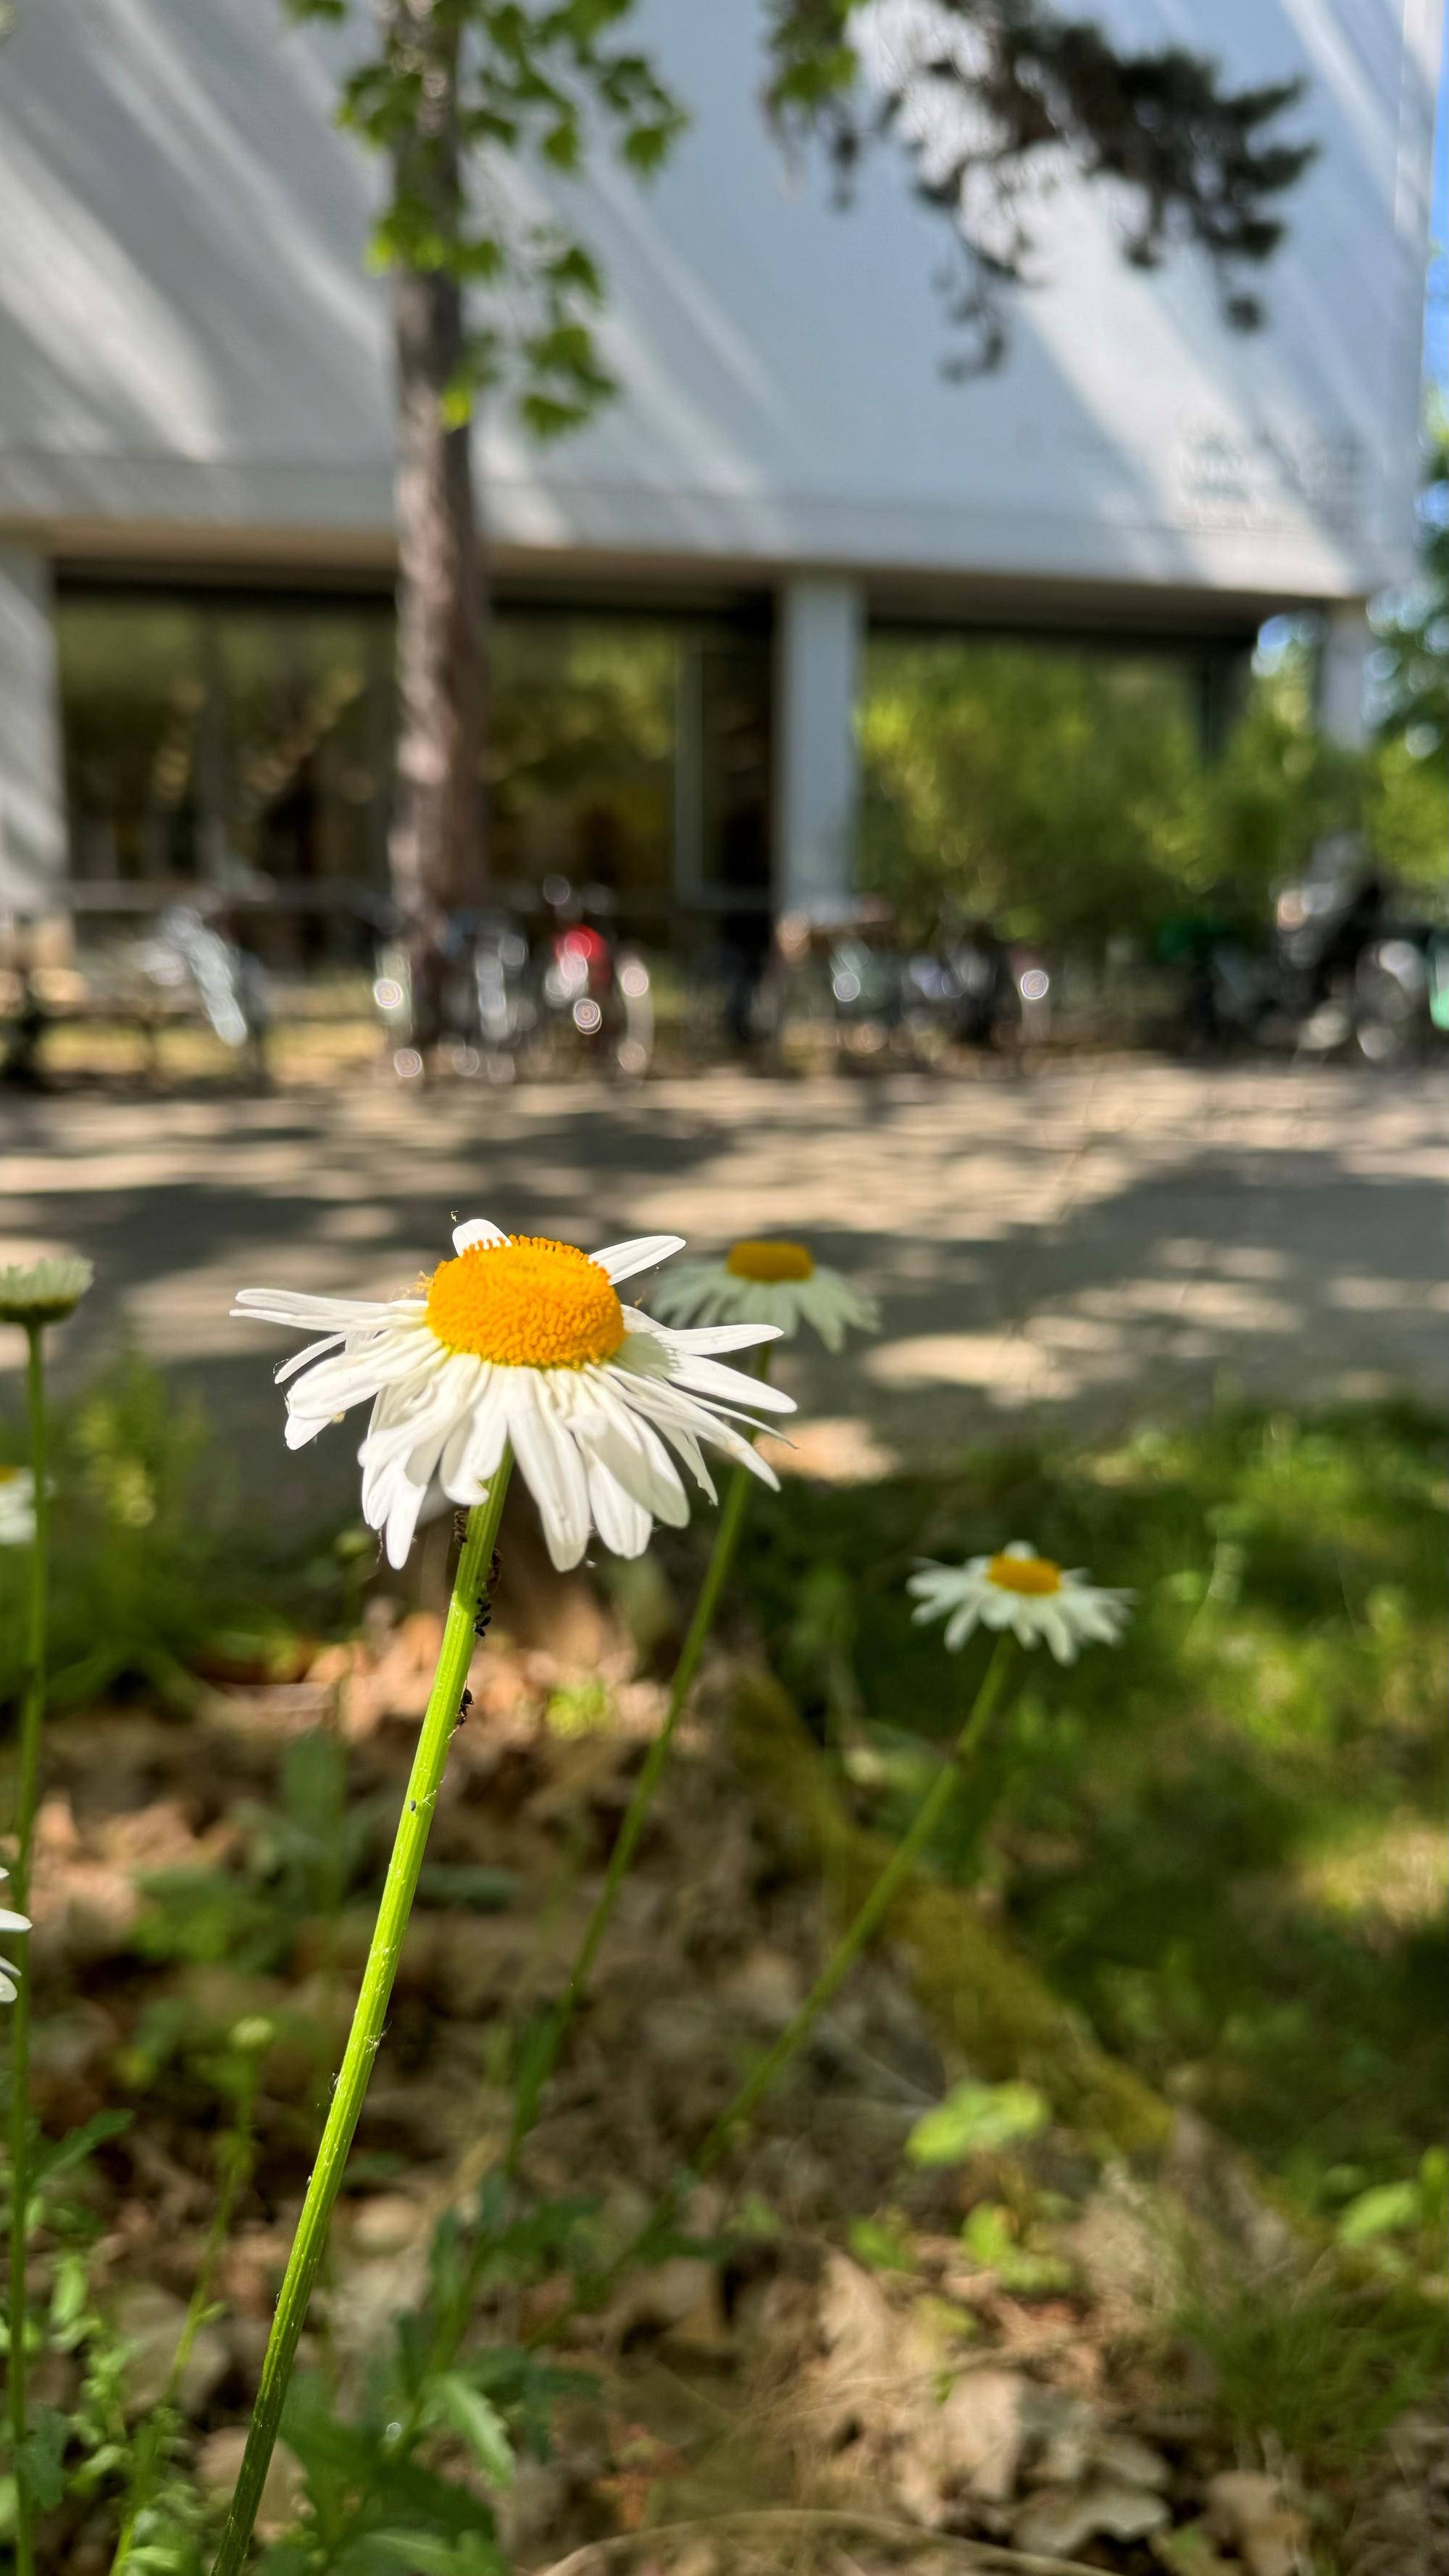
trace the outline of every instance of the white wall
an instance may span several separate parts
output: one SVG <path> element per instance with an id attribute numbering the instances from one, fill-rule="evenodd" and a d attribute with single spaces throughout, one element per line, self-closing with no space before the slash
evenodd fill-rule
<path id="1" fill-rule="evenodd" d="M 1443 0 L 1102 0 L 1097 13 L 1139 39 L 1204 45 L 1242 82 L 1308 71 L 1312 93 L 1299 123 L 1324 149 L 1290 204 L 1291 244 L 1264 277 L 1273 324 L 1254 339 L 1224 330 L 1210 277 L 1190 255 L 1151 280 L 1124 270 L 1101 203 L 1055 202 L 1040 285 L 1019 301 L 1012 359 L 994 380 L 959 388 L 941 378 L 940 231 L 887 160 L 869 174 L 853 213 L 833 212 L 822 172 L 787 173 L 759 120 L 761 0 L 648 0 L 641 17 L 698 120 L 652 193 L 611 169 L 578 195 L 614 282 L 607 341 L 626 396 L 587 436 L 540 455 L 504 426 L 486 439 L 487 515 L 501 543 L 549 552 L 754 559 L 756 563 L 1225 589 L 1263 599 L 1358 597 L 1403 570 L 1409 539 L 1430 129 Z M 316 35 L 284 30 L 275 0 L 48 0 L 22 12 L 0 60 L 0 521 L 78 545 L 132 532 L 155 553 L 182 535 L 252 528 L 355 552 L 384 545 L 390 516 L 388 362 L 381 294 L 360 268 L 372 172 L 354 144 L 330 131 L 328 50 Z"/>
<path id="2" fill-rule="evenodd" d="M 64 854 L 59 713 L 49 564 L 32 549 L 0 544 L 0 914 L 33 910 L 36 899 L 61 872 Z"/>

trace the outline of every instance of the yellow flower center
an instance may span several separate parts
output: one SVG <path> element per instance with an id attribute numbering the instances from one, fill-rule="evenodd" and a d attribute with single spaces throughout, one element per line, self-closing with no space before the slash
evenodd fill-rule
<path id="1" fill-rule="evenodd" d="M 522 1237 L 472 1247 L 433 1272 L 427 1288 L 427 1325 L 448 1349 L 470 1353 L 504 1366 L 577 1368 L 613 1358 L 626 1336 L 622 1306 L 605 1271 L 579 1249 L 549 1239 Z"/>
<path id="2" fill-rule="evenodd" d="M 8 1465 L 0 1464 L 0 1486 L 7 1485 L 19 1480 L 21 1473 L 19 1468 Z"/>
<path id="3" fill-rule="evenodd" d="M 815 1266 L 811 1254 L 804 1246 L 786 1241 L 747 1239 L 735 1244 L 727 1258 L 726 1269 L 732 1276 L 763 1284 L 806 1281 L 813 1276 Z"/>
<path id="4" fill-rule="evenodd" d="M 1004 1553 L 992 1557 L 987 1569 L 988 1578 L 996 1587 L 1025 1596 L 1049 1596 L 1062 1588 L 1061 1568 L 1054 1562 L 1037 1556 L 1018 1556 Z"/>

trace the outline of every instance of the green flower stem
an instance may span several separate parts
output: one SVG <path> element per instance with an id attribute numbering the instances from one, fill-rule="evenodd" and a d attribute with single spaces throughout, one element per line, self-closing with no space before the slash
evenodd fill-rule
<path id="1" fill-rule="evenodd" d="M 432 1691 L 428 1700 L 348 2040 L 281 2287 L 238 2481 L 214 2567 L 214 2576 L 238 2576 L 244 2563 L 332 2213 L 383 2031 L 390 1996 L 475 1642 L 475 1617 L 484 1595 L 512 1462 L 506 1453 L 485 1500 L 470 1515 L 451 1595 Z"/>
<path id="2" fill-rule="evenodd" d="M 599 1948 L 639 1842 L 732 1565 L 754 1476 L 743 1464 L 735 1464 L 722 1506 L 703 1585 L 674 1671 L 663 1726 L 652 1742 L 642 1765 L 593 1910 L 567 1984 L 520 2075 L 509 2147 L 508 2170 L 516 2171 L 521 2150 L 534 2125 L 542 2091 L 554 2067 L 564 2037 L 588 1985 Z"/>
<path id="3" fill-rule="evenodd" d="M 719 2161 L 737 2128 L 752 2115 L 803 2043 L 919 1862 L 981 1743 L 1002 1688 L 1008 1666 L 1010 1641 L 1004 1634 L 998 1640 L 960 1733 L 909 1827 L 791 2022 L 761 2059 L 708 2132 L 685 2174 L 664 2194 L 648 2220 L 605 2275 L 605 2285 L 631 2266 L 674 2214 L 685 2191 L 708 2174 Z"/>
<path id="4" fill-rule="evenodd" d="M 9 2125 L 11 2177 L 8 2308 L 9 2402 L 17 2493 L 15 2541 L 15 2576 L 33 2576 L 34 2554 L 32 2512 L 23 2452 L 27 2436 L 27 2268 L 29 2140 L 30 1935 L 12 1935 L 19 1942 L 17 1992 L 12 2008 Z M 34 1537 L 30 1557 L 25 1688 L 20 1723 L 15 1858 L 11 1879 L 17 1912 L 27 1912 L 38 1796 L 41 1732 L 47 1685 L 46 1650 L 50 1516 L 44 1388 L 43 1323 L 28 1322 L 26 1386 L 30 1457 L 33 1480 Z"/>

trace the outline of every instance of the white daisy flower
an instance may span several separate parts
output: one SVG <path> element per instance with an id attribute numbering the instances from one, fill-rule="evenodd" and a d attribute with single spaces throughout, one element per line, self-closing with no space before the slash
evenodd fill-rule
<path id="1" fill-rule="evenodd" d="M 907 1588 L 921 1604 L 913 1614 L 916 1623 L 947 1617 L 944 1644 L 957 1651 L 978 1626 L 995 1631 L 1010 1630 L 1024 1647 L 1045 1641 L 1060 1664 L 1072 1664 L 1081 1643 L 1117 1644 L 1136 1595 L 1132 1591 L 1103 1589 L 1090 1583 L 1082 1570 L 1066 1570 L 1039 1555 L 1029 1544 L 1017 1541 L 994 1556 L 978 1556 L 957 1567 L 929 1563 L 908 1579 Z"/>
<path id="2" fill-rule="evenodd" d="M 658 1314 L 669 1323 L 755 1322 L 773 1325 L 785 1336 L 793 1336 L 802 1324 L 810 1326 L 832 1353 L 842 1348 L 848 1328 L 873 1330 L 879 1321 L 878 1303 L 836 1270 L 816 1263 L 806 1246 L 783 1240 L 747 1239 L 735 1244 L 723 1262 L 683 1264 L 653 1291 L 652 1301 Z"/>
<path id="3" fill-rule="evenodd" d="M 49 1324 L 66 1319 L 94 1282 L 94 1265 L 87 1258 L 47 1257 L 30 1264 L 0 1265 L 0 1321 L 28 1326 Z"/>
<path id="4" fill-rule="evenodd" d="M 34 1479 L 30 1470 L 16 1466 L 0 1464 L 0 1546 L 29 1544 L 35 1536 Z"/>
<path id="5" fill-rule="evenodd" d="M 17 1989 L 14 1981 L 19 1972 L 10 1960 L 0 1958 L 0 2000 L 7 2003 L 15 2000 Z M 10 1909 L 0 1908 L 0 1932 L 28 1932 L 31 1927 L 29 1918 Z M 0 1882 L 8 1876 L 8 1872 L 0 1867 Z"/>
<path id="6" fill-rule="evenodd" d="M 561 1570 L 581 1561 L 591 1526 L 614 1553 L 631 1558 L 646 1549 L 654 1520 L 683 1526 L 689 1507 L 676 1456 L 712 1501 L 715 1491 L 700 1446 L 706 1441 L 774 1486 L 778 1481 L 744 1435 L 760 1429 L 757 1414 L 793 1412 L 793 1400 L 714 1356 L 775 1337 L 767 1323 L 738 1323 L 695 1332 L 670 1330 L 619 1300 L 617 1285 L 681 1248 L 678 1236 L 640 1237 L 589 1256 L 570 1244 L 505 1234 L 484 1219 L 454 1229 L 455 1253 L 410 1295 L 375 1303 L 263 1289 L 240 1290 L 232 1314 L 322 1334 L 275 1372 L 288 1386 L 286 1444 L 299 1448 L 354 1404 L 371 1400 L 373 1412 L 361 1449 L 363 1515 L 383 1532 L 391 1565 L 405 1562 L 425 1493 L 435 1476 L 452 1501 L 469 1506 L 482 1500 L 508 1445 L 539 1506 L 551 1558 Z"/>

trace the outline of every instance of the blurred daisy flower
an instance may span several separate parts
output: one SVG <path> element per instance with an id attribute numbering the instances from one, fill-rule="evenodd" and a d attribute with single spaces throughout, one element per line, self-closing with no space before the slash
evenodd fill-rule
<path id="1" fill-rule="evenodd" d="M 683 1264 L 653 1291 L 653 1306 L 663 1319 L 671 1324 L 748 1322 L 772 1325 L 787 1338 L 808 1324 L 828 1350 L 839 1351 L 849 1329 L 874 1330 L 880 1316 L 876 1301 L 833 1269 L 816 1263 L 806 1246 L 784 1240 L 748 1239 L 736 1243 L 722 1262 Z"/>
<path id="2" fill-rule="evenodd" d="M 19 1972 L 10 1960 L 0 1958 L 0 2002 L 14 2002 L 17 1990 L 15 1980 Z M 31 1927 L 29 1917 L 9 1909 L 0 1908 L 0 1932 L 28 1932 Z M 8 1872 L 0 1867 L 0 1882 L 8 1876 Z"/>
<path id="3" fill-rule="evenodd" d="M 45 1258 L 33 1263 L 0 1265 L 0 1322 L 27 1326 L 53 1324 L 67 1318 L 94 1281 L 94 1267 L 86 1258 Z"/>
<path id="4" fill-rule="evenodd" d="M 372 1414 L 360 1451 L 363 1517 L 384 1534 L 391 1565 L 405 1562 L 425 1494 L 435 1476 L 453 1502 L 471 1506 L 483 1498 L 509 1444 L 539 1507 L 551 1558 L 562 1569 L 580 1562 L 592 1527 L 614 1553 L 631 1558 L 646 1549 L 654 1520 L 682 1526 L 690 1508 L 676 1458 L 712 1501 L 715 1491 L 701 1451 L 705 1442 L 773 1485 L 778 1481 L 744 1436 L 761 1428 L 757 1415 L 793 1412 L 793 1401 L 758 1379 L 722 1365 L 717 1355 L 774 1338 L 778 1328 L 759 1321 L 674 1332 L 619 1300 L 617 1285 L 681 1248 L 678 1236 L 643 1236 L 593 1254 L 547 1239 L 509 1235 L 481 1218 L 454 1229 L 454 1253 L 413 1293 L 382 1304 L 256 1288 L 239 1291 L 232 1314 L 321 1334 L 275 1372 L 288 1386 L 286 1444 L 298 1448 L 355 1404 L 371 1400 Z"/>
<path id="5" fill-rule="evenodd" d="M 35 1536 L 34 1479 L 30 1469 L 0 1464 L 0 1546 L 29 1544 Z"/>
<path id="6" fill-rule="evenodd" d="M 928 1563 L 908 1579 L 907 1588 L 920 1602 L 913 1615 L 917 1623 L 946 1617 L 945 1644 L 953 1652 L 962 1646 L 978 1626 L 992 1631 L 1010 1631 L 1024 1647 L 1044 1641 L 1060 1664 L 1071 1664 L 1083 1643 L 1119 1643 L 1135 1593 L 1093 1586 L 1082 1570 L 1065 1570 L 1023 1542 L 1013 1542 L 997 1555 L 974 1557 L 958 1567 Z"/>

